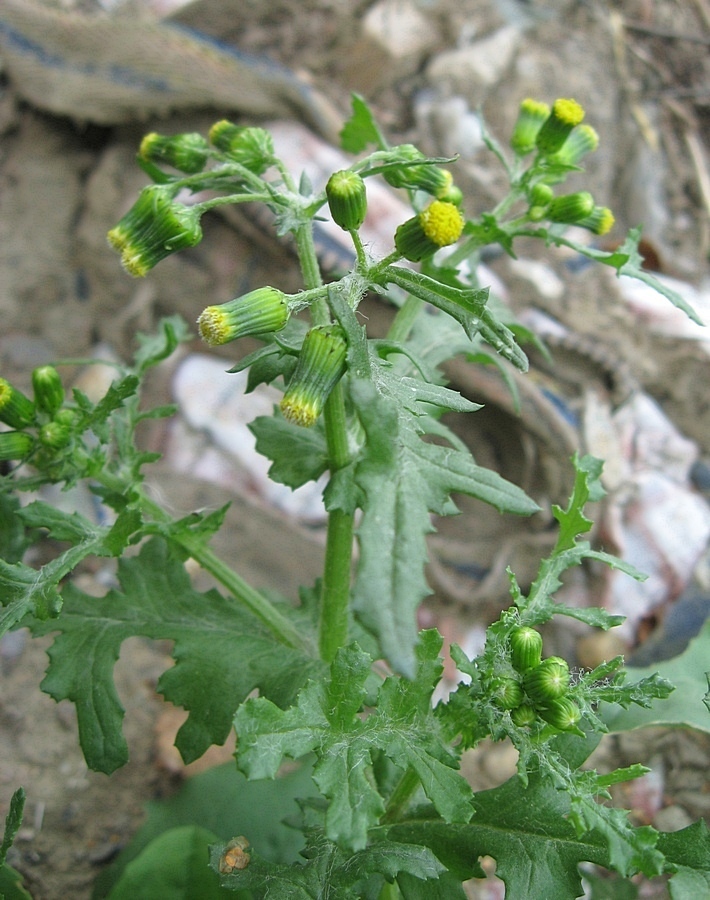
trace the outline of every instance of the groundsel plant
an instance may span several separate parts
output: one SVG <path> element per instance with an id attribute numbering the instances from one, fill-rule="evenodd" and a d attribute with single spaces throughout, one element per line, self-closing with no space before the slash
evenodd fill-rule
<path id="1" fill-rule="evenodd" d="M 607 630 L 621 619 L 600 608 L 571 609 L 553 599 L 564 571 L 589 559 L 642 576 L 582 538 L 592 527 L 584 506 L 602 495 L 599 460 L 574 457 L 574 490 L 567 506 L 552 508 L 560 536 L 526 591 L 510 572 L 511 605 L 488 627 L 484 649 L 474 660 L 452 647 L 462 680 L 445 702 L 431 703 L 442 674 L 442 638 L 434 629 L 417 633 L 416 610 L 429 591 L 423 572 L 432 517 L 455 514 L 454 494 L 472 495 L 507 515 L 529 516 L 539 508 L 522 490 L 477 463 L 442 420 L 443 412 L 474 413 L 479 406 L 446 385 L 440 365 L 455 355 L 525 372 L 524 329 L 493 311 L 475 275 L 479 251 L 495 243 L 511 254 L 520 235 L 571 247 L 604 265 L 652 283 L 693 318 L 695 313 L 641 269 L 636 230 L 612 253 L 565 238 L 569 224 L 602 236 L 614 219 L 586 190 L 564 191 L 565 181 L 599 142 L 575 100 L 523 101 L 507 148 L 486 137 L 509 177 L 509 192 L 494 209 L 469 219 L 454 179 L 455 160 L 428 158 L 412 145 L 390 146 L 360 97 L 341 137 L 355 161 L 318 190 L 286 169 L 267 130 L 218 121 L 208 134 L 147 135 L 138 160 L 152 181 L 108 236 L 129 275 L 141 277 L 167 256 L 201 241 L 201 216 L 223 203 L 263 203 L 274 213 L 276 233 L 293 237 L 303 273 L 303 291 L 287 295 L 274 284 L 195 312 L 198 333 L 211 347 L 256 334 L 263 345 L 232 367 L 249 372 L 247 390 L 270 383 L 284 392 L 279 408 L 251 424 L 258 450 L 271 460 L 270 477 L 294 489 L 327 473 L 324 502 L 328 517 L 322 577 L 291 599 L 256 590 L 209 547 L 227 508 L 174 519 L 145 489 L 143 469 L 157 457 L 136 447 L 133 433 L 141 420 L 172 415 L 173 407 L 144 410 L 139 402 L 142 377 L 191 335 L 179 317 L 165 319 L 154 337 L 138 336 L 138 350 L 97 403 L 76 388 L 68 395 L 56 364 L 32 372 L 32 397 L 0 379 L 0 458 L 11 463 L 2 483 L 1 630 L 25 626 L 36 636 L 55 634 L 43 691 L 76 704 L 80 743 L 89 767 L 109 774 L 128 760 L 112 672 L 123 641 L 133 635 L 173 640 L 175 663 L 158 681 L 160 694 L 189 712 L 175 743 L 187 763 L 237 730 L 236 766 L 250 780 L 266 786 L 282 777 L 285 760 L 308 780 L 288 824 L 302 833 L 298 858 L 286 857 L 264 841 L 261 803 L 254 803 L 252 828 L 229 839 L 201 831 L 192 834 L 189 854 L 169 830 L 155 853 L 132 860 L 115 878 L 109 897 L 128 896 L 138 877 L 160 878 L 160 868 L 211 897 L 236 892 L 251 898 L 465 898 L 463 881 L 485 877 L 480 860 L 490 856 L 511 900 L 565 900 L 583 895 L 583 877 L 594 865 L 623 878 L 669 876 L 673 898 L 698 897 L 710 882 L 710 847 L 704 822 L 671 835 L 631 824 L 627 811 L 607 805 L 610 787 L 647 771 L 639 764 L 604 775 L 581 768 L 606 729 L 599 712 L 605 705 L 644 706 L 671 693 L 672 685 L 656 675 L 628 685 L 621 657 L 572 675 L 566 660 L 546 654 L 539 628 L 558 614 Z M 396 229 L 388 255 L 375 259 L 359 235 L 367 207 L 367 180 L 376 175 L 410 196 L 413 214 Z M 491 790 L 475 793 L 459 772 L 460 755 L 483 740 L 510 741 L 518 753 L 517 776 Z M 352 269 L 326 285 L 315 252 L 313 220 L 328 215 L 352 238 Z M 70 488 L 84 481 L 106 510 L 105 525 L 19 495 L 53 483 Z M 100 599 L 83 593 L 68 576 L 91 556 L 117 558 L 117 586 Z M 385 337 L 369 337 L 356 311 L 368 292 L 392 305 L 392 322 Z M 37 570 L 22 561 L 27 547 L 46 534 L 66 548 Z M 211 574 L 219 588 L 197 593 L 184 567 L 190 558 Z M 2 862 L 23 815 L 21 789 L 8 816 Z"/>

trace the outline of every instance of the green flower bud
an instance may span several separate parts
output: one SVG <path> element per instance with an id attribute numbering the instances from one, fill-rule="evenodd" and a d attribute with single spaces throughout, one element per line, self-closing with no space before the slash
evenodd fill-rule
<path id="1" fill-rule="evenodd" d="M 595 206 L 591 214 L 584 218 L 577 221 L 576 224 L 581 227 L 585 228 L 600 236 L 608 233 L 616 222 L 613 214 L 609 208 L 600 206 Z"/>
<path id="2" fill-rule="evenodd" d="M 55 368 L 49 365 L 34 368 L 32 375 L 32 380 L 35 403 L 40 410 L 50 415 L 54 415 L 60 408 L 64 402 L 65 394 L 64 388 L 59 374 Z"/>
<path id="3" fill-rule="evenodd" d="M 569 685 L 569 668 L 565 660 L 558 657 L 550 657 L 542 661 L 536 668 L 527 671 L 523 677 L 523 685 L 525 692 L 536 706 L 544 704 L 553 699 L 559 699 L 567 692 Z"/>
<path id="4" fill-rule="evenodd" d="M 492 696 L 494 701 L 501 709 L 510 710 L 517 708 L 523 702 L 524 698 L 523 690 L 519 682 L 513 678 L 498 678 L 494 686 Z"/>
<path id="5" fill-rule="evenodd" d="M 530 205 L 535 206 L 546 207 L 552 200 L 555 194 L 549 184 L 538 182 L 532 188 L 529 195 Z"/>
<path id="6" fill-rule="evenodd" d="M 0 460 L 5 461 L 10 461 L 21 460 L 28 456 L 34 446 L 34 440 L 30 435 L 24 432 L 16 431 L 9 431 L 5 432 L 0 432 Z"/>
<path id="7" fill-rule="evenodd" d="M 310 329 L 304 339 L 297 365 L 280 405 L 281 411 L 286 419 L 298 425 L 309 427 L 315 423 L 323 408 L 330 393 L 345 371 L 347 346 L 342 330 L 337 326 L 318 326 Z"/>
<path id="8" fill-rule="evenodd" d="M 560 150 L 575 127 L 581 123 L 584 117 L 584 111 L 580 104 L 572 99 L 557 99 L 553 105 L 550 115 L 544 122 L 538 132 L 535 140 L 535 144 L 539 152 L 546 156 L 556 153 Z"/>
<path id="9" fill-rule="evenodd" d="M 460 199 L 456 200 L 449 200 L 450 195 L 458 199 L 460 192 L 453 184 L 453 177 L 450 172 L 432 164 L 426 165 L 405 167 L 388 177 L 388 171 L 382 172 L 385 179 L 394 186 L 414 190 L 419 190 L 427 193 L 438 199 L 445 200 L 449 202 L 460 203 Z"/>
<path id="10" fill-rule="evenodd" d="M 273 139 L 270 133 L 261 127 L 242 127 L 235 125 L 227 120 L 221 120 L 213 125 L 209 132 L 209 140 L 215 147 L 223 152 L 232 160 L 242 165 L 255 174 L 260 175 L 273 164 L 275 153 Z"/>
<path id="11" fill-rule="evenodd" d="M 42 425 L 39 431 L 39 440 L 42 445 L 50 449 L 56 450 L 64 447 L 70 442 L 71 434 L 69 427 L 55 420 Z"/>
<path id="12" fill-rule="evenodd" d="M 518 672 L 523 673 L 540 665 L 543 642 L 541 634 L 532 627 L 522 626 L 515 629 L 510 635 L 511 649 L 511 660 L 514 667 Z"/>
<path id="13" fill-rule="evenodd" d="M 336 224 L 346 231 L 354 231 L 360 228 L 364 221 L 367 209 L 367 201 L 365 183 L 361 176 L 349 170 L 344 170 L 334 173 L 328 180 L 326 187 L 326 195 L 331 214 Z"/>
<path id="14" fill-rule="evenodd" d="M 54 421 L 68 428 L 72 428 L 79 418 L 79 414 L 77 410 L 64 407 L 58 410 L 54 416 Z"/>
<path id="15" fill-rule="evenodd" d="M 387 183 L 396 188 L 412 188 L 412 170 L 416 169 L 418 170 L 426 167 L 415 166 L 395 165 L 385 168 L 382 172 L 382 176 Z M 402 162 L 412 162 L 426 158 L 422 152 L 412 144 L 404 144 L 397 147 L 397 154 L 401 159 Z"/>
<path id="16" fill-rule="evenodd" d="M 456 204 L 460 204 L 462 197 L 460 190 L 453 185 L 453 177 L 449 171 L 433 164 L 394 166 L 383 170 L 382 176 L 392 187 L 423 191 L 438 199 Z M 408 161 L 412 161 L 426 158 L 414 145 L 402 145 L 396 149 L 398 154 Z"/>
<path id="17" fill-rule="evenodd" d="M 595 205 L 592 195 L 585 190 L 571 194 L 563 195 L 553 198 L 547 207 L 546 215 L 549 220 L 557 223 L 576 224 L 588 217 L 593 213 Z"/>
<path id="18" fill-rule="evenodd" d="M 435 196 L 440 200 L 451 203 L 457 206 L 460 206 L 463 200 L 463 193 L 459 187 L 452 183 L 445 191 L 438 192 Z"/>
<path id="19" fill-rule="evenodd" d="M 197 321 L 200 336 L 208 344 L 214 346 L 225 344 L 243 336 L 278 332 L 286 325 L 289 315 L 288 304 L 284 293 L 272 287 L 262 287 L 221 305 L 210 306 L 204 309 Z"/>
<path id="20" fill-rule="evenodd" d="M 516 122 L 514 126 L 510 141 L 511 148 L 518 156 L 523 156 L 533 151 L 538 133 L 550 114 L 550 108 L 548 104 L 528 98 L 521 102 Z"/>
<path id="21" fill-rule="evenodd" d="M 523 703 L 511 711 L 511 718 L 514 724 L 518 727 L 528 727 L 534 724 L 537 720 L 537 712 L 529 703 Z"/>
<path id="22" fill-rule="evenodd" d="M 599 144 L 599 136 L 593 127 L 587 124 L 583 124 L 574 127 L 560 149 L 555 153 L 547 156 L 548 162 L 576 166 L 587 154 L 596 150 Z"/>
<path id="23" fill-rule="evenodd" d="M 202 238 L 199 211 L 174 201 L 175 187 L 161 184 L 144 188 L 133 207 L 107 235 L 109 244 L 121 254 L 123 266 L 129 274 L 138 277 L 143 276 L 160 261 L 178 250 L 196 245 Z"/>
<path id="24" fill-rule="evenodd" d="M 455 243 L 462 233 L 464 222 L 461 212 L 454 204 L 444 201 L 435 200 L 420 213 L 400 225 L 395 232 L 395 246 L 401 255 L 411 261 L 418 261 L 433 254 L 442 247 Z"/>
<path id="25" fill-rule="evenodd" d="M 0 378 L 0 421 L 16 429 L 21 429 L 33 422 L 35 418 L 35 404 L 20 391 L 4 379 Z"/>
<path id="26" fill-rule="evenodd" d="M 560 731 L 574 732 L 583 736 L 583 732 L 579 729 L 578 724 L 581 718 L 581 713 L 579 707 L 570 699 L 566 697 L 550 700 L 545 706 L 539 709 L 539 714 L 542 719 Z"/>
<path id="27" fill-rule="evenodd" d="M 166 164 L 186 174 L 195 174 L 202 171 L 210 155 L 209 145 L 203 136 L 198 133 L 188 133 L 171 136 L 167 136 L 152 132 L 143 137 L 139 150 L 139 157 L 149 162 L 160 164 Z"/>

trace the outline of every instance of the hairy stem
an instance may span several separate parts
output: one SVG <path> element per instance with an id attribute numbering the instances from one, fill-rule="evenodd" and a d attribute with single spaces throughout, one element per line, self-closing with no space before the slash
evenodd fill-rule
<path id="1" fill-rule="evenodd" d="M 322 659 L 331 661 L 339 648 L 347 643 L 348 625 L 348 615 L 354 521 L 354 513 L 336 509 L 329 512 L 328 520 L 319 629 L 319 648 Z M 338 383 L 331 393 L 324 408 L 324 419 L 331 475 L 347 464 L 349 459 L 345 412 L 342 386 Z M 314 244 L 312 228 L 310 222 L 296 230 L 296 241 L 306 290 L 320 287 L 322 281 Z M 331 318 L 326 300 L 316 300 L 311 307 L 313 325 L 330 324 Z"/>
<path id="2" fill-rule="evenodd" d="M 398 821 L 402 816 L 409 804 L 414 793 L 420 785 L 420 781 L 419 777 L 413 768 L 409 767 L 403 774 L 388 800 L 386 809 L 380 820 L 381 824 L 388 824 Z"/>
<path id="3" fill-rule="evenodd" d="M 199 537 L 184 532 L 180 534 L 171 535 L 172 540 L 182 546 L 203 569 L 208 572 L 236 599 L 242 603 L 283 643 L 294 648 L 305 649 L 302 636 L 286 617 L 266 598 L 237 574 L 232 568 L 221 560 Z M 156 521 L 166 523 L 172 521 L 170 517 L 161 506 L 141 493 L 140 504 L 144 512 Z"/>

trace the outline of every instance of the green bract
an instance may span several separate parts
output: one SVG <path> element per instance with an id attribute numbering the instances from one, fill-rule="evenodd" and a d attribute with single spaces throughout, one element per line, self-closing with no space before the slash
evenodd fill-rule
<path id="1" fill-rule="evenodd" d="M 278 332 L 286 325 L 289 315 L 288 303 L 284 293 L 274 288 L 263 287 L 220 305 L 206 307 L 198 318 L 198 327 L 201 338 L 209 345 L 218 346 L 248 335 Z"/>
<path id="2" fill-rule="evenodd" d="M 582 107 L 574 99 L 559 99 L 554 102 L 551 112 L 538 131 L 535 140 L 535 145 L 539 153 L 547 157 L 560 151 L 575 127 L 581 123 L 585 115 Z"/>
<path id="3" fill-rule="evenodd" d="M 501 678 L 494 683 L 493 692 L 493 696 L 496 703 L 501 709 L 513 710 L 523 702 L 524 696 L 520 682 L 512 678 Z"/>
<path id="4" fill-rule="evenodd" d="M 578 724 L 581 718 L 581 713 L 579 707 L 570 699 L 566 697 L 549 700 L 546 704 L 538 709 L 539 715 L 543 719 L 549 724 L 562 731 L 579 731 Z"/>
<path id="5" fill-rule="evenodd" d="M 525 692 L 536 705 L 554 699 L 562 697 L 568 690 L 570 673 L 569 668 L 565 660 L 558 657 L 549 657 L 541 662 L 538 666 L 526 672 L 523 678 L 523 684 Z"/>
<path id="6" fill-rule="evenodd" d="M 510 638 L 511 646 L 511 658 L 513 665 L 519 673 L 524 673 L 540 664 L 543 643 L 541 635 L 534 628 L 522 626 L 513 631 Z"/>
<path id="7" fill-rule="evenodd" d="M 35 417 L 35 406 L 33 402 L 5 379 L 0 378 L 0 421 L 16 429 L 21 429 L 33 422 Z"/>
<path id="8" fill-rule="evenodd" d="M 159 262 L 178 250 L 195 246 L 202 238 L 199 210 L 184 205 L 174 200 L 176 188 L 171 185 L 156 184 L 143 189 L 139 198 L 131 209 L 109 233 L 107 237 L 110 245 L 121 254 L 121 262 L 128 273 L 136 277 L 144 276 Z"/>
<path id="9" fill-rule="evenodd" d="M 347 346 L 342 330 L 336 326 L 321 326 L 309 330 L 304 339 L 299 356 L 298 363 L 280 405 L 284 417 L 295 424 L 306 427 L 314 425 L 323 408 L 333 388 L 345 372 Z"/>
<path id="10" fill-rule="evenodd" d="M 326 187 L 326 195 L 331 214 L 335 223 L 345 230 L 350 231 L 359 229 L 364 221 L 367 210 L 367 201 L 365 184 L 360 175 L 349 170 L 344 170 L 333 174 L 328 181 Z"/>
<path id="11" fill-rule="evenodd" d="M 65 393 L 60 375 L 54 367 L 47 365 L 33 369 L 32 380 L 35 402 L 38 408 L 43 412 L 53 415 L 58 411 L 64 402 Z"/>
<path id="12" fill-rule="evenodd" d="M 0 432 L 0 460 L 5 461 L 18 461 L 27 457 L 34 447 L 34 440 L 30 435 L 24 432 L 10 431 Z"/>
<path id="13" fill-rule="evenodd" d="M 139 156 L 147 161 L 167 164 L 187 174 L 194 174 L 203 170 L 209 158 L 210 150 L 207 140 L 198 133 L 188 133 L 171 136 L 167 136 L 152 132 L 144 137 L 140 145 Z"/>
<path id="14" fill-rule="evenodd" d="M 213 125 L 210 130 L 209 137 L 211 143 L 226 154 L 228 158 L 242 165 L 255 174 L 262 174 L 273 164 L 274 156 L 274 147 L 272 135 L 263 128 L 251 126 L 247 127 L 235 125 L 227 120 L 221 120 Z"/>

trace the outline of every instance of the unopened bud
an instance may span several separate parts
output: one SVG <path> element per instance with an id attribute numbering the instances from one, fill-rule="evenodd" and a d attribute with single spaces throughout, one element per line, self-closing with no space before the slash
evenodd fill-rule
<path id="1" fill-rule="evenodd" d="M 550 115 L 550 108 L 548 104 L 528 98 L 521 102 L 511 137 L 510 144 L 515 153 L 521 157 L 535 150 L 535 141 L 542 125 Z"/>
<path id="2" fill-rule="evenodd" d="M 32 373 L 32 380 L 35 402 L 37 406 L 41 411 L 53 416 L 60 408 L 64 402 L 65 394 L 60 375 L 53 366 L 45 365 L 34 369 Z"/>
<path id="3" fill-rule="evenodd" d="M 209 145 L 203 136 L 198 133 L 188 133 L 171 136 L 166 136 L 153 132 L 146 135 L 141 142 L 138 155 L 143 159 L 150 162 L 169 165 L 185 174 L 195 174 L 202 171 L 209 157 L 210 151 Z"/>
<path id="4" fill-rule="evenodd" d="M 385 170 L 382 174 L 386 181 L 393 187 L 423 191 L 438 199 L 456 203 L 461 203 L 461 192 L 453 183 L 453 177 L 449 171 L 433 164 L 421 164 L 423 165 L 405 166 Z"/>
<path id="5" fill-rule="evenodd" d="M 25 432 L 13 431 L 0 432 L 0 460 L 5 461 L 18 461 L 27 457 L 33 448 L 34 444 L 33 438 Z"/>
<path id="6" fill-rule="evenodd" d="M 314 425 L 324 406 L 333 388 L 345 372 L 347 347 L 342 331 L 338 326 L 318 326 L 310 329 L 304 339 L 297 365 L 280 405 L 284 417 L 295 424 L 307 427 Z"/>
<path id="7" fill-rule="evenodd" d="M 108 234 L 109 244 L 121 254 L 122 264 L 128 273 L 137 277 L 143 276 L 160 261 L 178 250 L 196 245 L 201 239 L 200 214 L 198 210 L 174 201 L 175 187 L 159 184 L 144 188 L 133 207 Z"/>
<path id="8" fill-rule="evenodd" d="M 556 223 L 575 224 L 588 217 L 594 212 L 594 200 L 590 192 L 582 191 L 576 193 L 555 197 L 550 203 L 545 214 L 549 220 Z"/>
<path id="9" fill-rule="evenodd" d="M 273 164 L 275 151 L 273 139 L 270 133 L 262 128 L 254 126 L 238 126 L 226 120 L 221 120 L 212 126 L 209 133 L 209 139 L 212 144 L 234 161 L 239 163 L 255 174 L 260 175 Z"/>
<path id="10" fill-rule="evenodd" d="M 599 136 L 593 127 L 587 124 L 583 124 L 574 127 L 562 146 L 556 153 L 546 156 L 549 163 L 560 163 L 566 165 L 577 166 L 584 156 L 596 150 L 599 144 Z"/>
<path id="11" fill-rule="evenodd" d="M 615 217 L 609 208 L 600 206 L 595 206 L 591 214 L 583 219 L 578 220 L 576 224 L 581 227 L 587 229 L 600 236 L 607 234 L 615 224 Z"/>
<path id="12" fill-rule="evenodd" d="M 289 315 L 289 310 L 285 294 L 272 287 L 262 287 L 223 304 L 207 307 L 197 320 L 200 335 L 207 344 L 215 346 L 225 344 L 243 336 L 277 332 L 286 325 Z"/>
<path id="13" fill-rule="evenodd" d="M 69 443 L 71 436 L 69 427 L 56 420 L 43 424 L 39 431 L 39 440 L 42 445 L 50 449 L 56 450 L 64 447 Z"/>
<path id="14" fill-rule="evenodd" d="M 401 255 L 411 261 L 418 261 L 433 254 L 442 247 L 455 243 L 462 233 L 464 222 L 463 216 L 455 204 L 443 201 L 435 200 L 420 213 L 405 222 L 397 228 L 395 235 L 395 246 Z"/>
<path id="15" fill-rule="evenodd" d="M 553 199 L 554 193 L 551 187 L 547 184 L 539 182 L 532 187 L 529 197 L 531 206 L 537 206 L 546 207 L 551 201 Z"/>
<path id="16" fill-rule="evenodd" d="M 556 153 L 561 149 L 575 127 L 581 123 L 584 117 L 584 111 L 580 104 L 572 99 L 557 99 L 553 105 L 551 113 L 542 125 L 535 140 L 535 144 L 539 152 L 546 156 Z"/>
<path id="17" fill-rule="evenodd" d="M 344 170 L 334 173 L 329 179 L 326 186 L 326 195 L 331 214 L 336 224 L 346 231 L 354 231 L 360 228 L 364 221 L 367 209 L 367 201 L 365 183 L 360 175 L 349 170 Z"/>
<path id="18" fill-rule="evenodd" d="M 35 405 L 29 398 L 4 379 L 0 378 L 0 421 L 16 429 L 21 429 L 32 423 L 35 418 Z"/>

